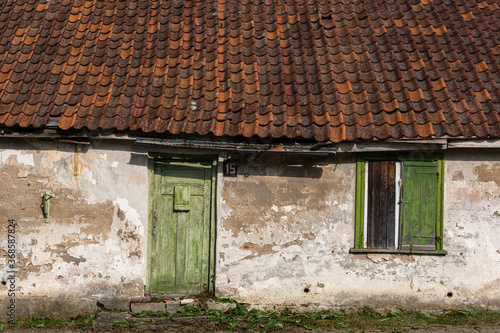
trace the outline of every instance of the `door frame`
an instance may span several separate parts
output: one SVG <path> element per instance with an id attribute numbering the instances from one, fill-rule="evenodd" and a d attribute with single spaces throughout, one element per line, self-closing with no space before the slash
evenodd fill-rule
<path id="1" fill-rule="evenodd" d="M 212 161 L 211 186 L 211 196 L 210 201 L 211 209 L 210 216 L 209 259 L 209 272 L 208 283 L 209 291 L 213 291 L 215 286 L 215 253 L 216 231 L 216 190 L 217 168 L 218 155 L 189 155 L 158 153 L 148 153 L 148 217 L 147 240 L 147 252 L 146 277 L 145 294 L 151 294 L 150 285 L 151 278 L 152 242 L 152 236 L 151 232 L 152 228 L 153 206 L 153 198 L 155 186 L 154 179 L 155 162 L 160 161 L 172 160 L 183 161 Z"/>

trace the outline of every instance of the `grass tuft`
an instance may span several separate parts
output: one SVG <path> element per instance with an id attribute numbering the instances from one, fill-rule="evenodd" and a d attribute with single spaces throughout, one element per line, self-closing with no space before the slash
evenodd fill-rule
<path id="1" fill-rule="evenodd" d="M 212 331 L 217 330 L 242 330 L 265 331 L 279 330 L 283 328 L 292 328 L 299 331 L 304 330 L 320 329 L 324 330 L 335 329 L 349 330 L 349 332 L 361 332 L 365 330 L 375 330 L 401 333 L 411 329 L 418 329 L 446 325 L 500 325 L 500 312 L 492 311 L 471 311 L 454 309 L 446 310 L 439 314 L 430 314 L 420 311 L 409 311 L 401 309 L 378 312 L 368 307 L 349 313 L 340 313 L 329 311 L 323 311 L 307 313 L 294 313 L 287 309 L 282 311 L 250 309 L 235 301 L 226 300 L 235 304 L 237 308 L 224 312 L 214 310 L 209 311 L 202 307 L 196 306 L 189 306 L 173 314 L 166 314 L 162 312 L 149 312 L 143 311 L 132 316 L 139 318 L 143 318 L 145 322 L 163 323 L 167 324 L 171 322 L 172 317 L 193 317 L 204 316 L 205 320 L 195 320 L 183 323 L 185 329 Z M 66 320 L 50 318 L 30 317 L 18 320 L 15 324 L 0 322 L 0 331 L 11 328 L 37 329 L 71 329 L 92 330 L 92 322 L 96 319 L 95 315 L 74 317 Z M 124 319 L 114 321 L 117 324 L 121 324 L 124 329 L 140 330 L 140 322 Z"/>

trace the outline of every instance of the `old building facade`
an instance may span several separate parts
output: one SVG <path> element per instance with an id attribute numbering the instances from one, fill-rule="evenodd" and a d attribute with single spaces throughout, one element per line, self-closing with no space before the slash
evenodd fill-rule
<path id="1" fill-rule="evenodd" d="M 2 183 L 2 217 L 16 220 L 17 261 L 16 266 L 17 300 L 21 313 L 50 315 L 65 308 L 84 312 L 95 311 L 97 304 L 140 297 L 149 292 L 196 293 L 196 282 L 206 286 L 212 283 L 217 296 L 229 297 L 256 307 L 290 307 L 299 311 L 366 306 L 381 308 L 417 308 L 432 309 L 451 308 L 498 309 L 498 262 L 500 255 L 496 235 L 499 227 L 498 149 L 440 149 L 444 163 L 444 183 L 442 248 L 447 254 L 410 254 L 389 250 L 384 253 L 354 252 L 356 235 L 356 164 L 360 153 L 346 152 L 328 155 L 228 152 L 218 153 L 136 145 L 132 141 L 109 140 L 93 140 L 88 144 L 34 140 L 2 139 L 1 163 Z M 208 195 L 207 239 L 201 239 L 202 230 L 192 234 L 193 224 L 184 230 L 166 231 L 160 226 L 153 226 L 152 214 L 166 216 L 173 205 L 156 207 L 151 203 L 157 195 L 152 189 L 155 178 L 154 156 L 163 162 L 173 157 L 194 169 L 198 161 L 207 161 Z M 186 256 L 185 269 L 174 274 L 178 285 L 160 284 L 150 277 L 152 270 L 168 266 L 173 253 Z M 162 252 L 150 246 L 157 234 L 166 235 L 179 242 L 178 248 Z M 55 195 L 50 201 L 49 221 L 45 223 L 40 196 L 48 191 Z M 223 164 L 227 158 L 237 162 L 237 177 L 224 176 Z M 7 282 L 7 236 L 3 238 L 3 279 Z M 195 185 L 191 185 L 190 211 L 201 204 L 196 198 Z M 190 215 L 193 223 L 200 223 L 200 219 L 187 211 L 178 211 L 177 215 Z M 8 223 L 2 223 L 2 235 L 7 235 Z M 192 260 L 199 255 L 203 256 L 201 264 Z M 162 238 L 161 247 L 171 245 Z M 2 287 L 7 297 L 8 285 Z M 5 296 L 2 301 L 5 306 L 9 299 Z M 180 216 L 175 225 L 182 226 Z M 204 242 L 208 249 L 199 249 Z"/>
<path id="2" fill-rule="evenodd" d="M 212 289 L 217 296 L 233 298 L 256 307 L 286 307 L 302 311 L 364 306 L 431 309 L 452 308 L 500 310 L 500 248 L 495 238 L 500 230 L 499 150 L 500 128 L 500 10 L 498 1 L 384 0 L 125 0 L 7 0 L 0 3 L 0 208 L 3 221 L 0 225 L 0 303 L 5 309 L 15 297 L 18 315 L 70 315 L 94 312 L 101 306 L 116 307 L 148 294 L 189 295 Z"/>

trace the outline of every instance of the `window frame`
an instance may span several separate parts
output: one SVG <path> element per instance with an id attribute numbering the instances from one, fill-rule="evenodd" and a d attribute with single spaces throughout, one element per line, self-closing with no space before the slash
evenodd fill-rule
<path id="1" fill-rule="evenodd" d="M 444 211 L 443 207 L 444 187 L 444 154 L 424 154 L 426 153 L 396 154 L 366 153 L 357 155 L 356 170 L 356 194 L 355 198 L 356 202 L 355 219 L 355 246 L 349 251 L 352 253 L 378 253 L 411 254 L 444 255 L 448 253 L 443 249 L 443 223 Z M 364 242 L 365 220 L 365 206 L 366 202 L 365 193 L 366 165 L 368 160 L 377 161 L 438 161 L 438 169 L 436 219 L 436 249 L 432 250 L 420 250 L 382 249 L 364 248 Z M 399 230 L 401 230 L 401 221 L 399 221 Z M 400 215 L 402 211 L 398 208 Z M 401 179 L 404 177 L 401 172 Z"/>

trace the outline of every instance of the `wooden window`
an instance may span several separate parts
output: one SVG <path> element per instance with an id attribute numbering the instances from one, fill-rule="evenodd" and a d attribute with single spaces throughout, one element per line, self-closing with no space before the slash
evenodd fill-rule
<path id="1" fill-rule="evenodd" d="M 368 168 L 367 179 L 367 188 L 368 192 L 365 199 L 367 202 L 366 231 L 366 248 L 377 248 L 386 249 L 395 248 L 396 198 L 396 161 L 369 161 L 367 164 Z"/>
<path id="2" fill-rule="evenodd" d="M 442 249 L 442 217 L 443 175 L 444 165 L 442 156 L 431 155 L 419 160 L 404 156 L 395 156 L 391 158 L 368 155 L 358 157 L 357 170 L 356 223 L 356 245 L 350 252 L 390 252 L 415 253 L 446 254 Z"/>

